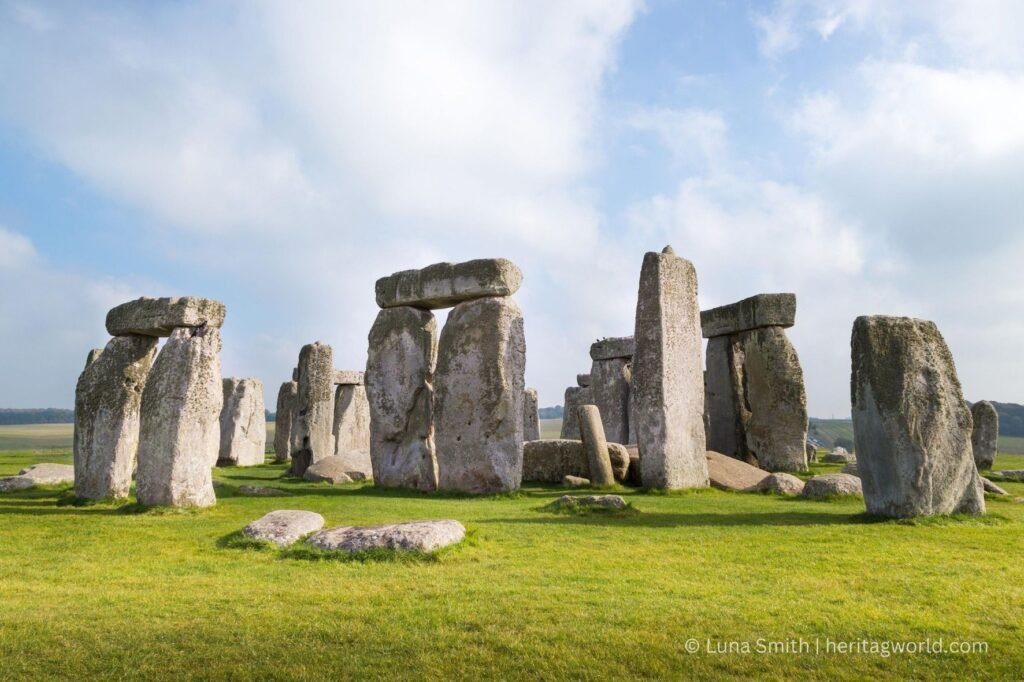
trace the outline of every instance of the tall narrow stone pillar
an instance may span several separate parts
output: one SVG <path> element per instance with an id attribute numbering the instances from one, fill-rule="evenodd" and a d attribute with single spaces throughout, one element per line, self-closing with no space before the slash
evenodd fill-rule
<path id="1" fill-rule="evenodd" d="M 345 471 L 359 471 L 368 477 L 372 476 L 372 466 L 370 454 L 371 427 L 370 422 L 370 410 L 365 387 L 362 382 L 362 374 L 360 371 L 359 383 L 344 383 L 337 386 L 334 402 L 335 408 L 334 435 L 336 456 L 341 458 Z"/>
<path id="2" fill-rule="evenodd" d="M 275 454 L 274 463 L 282 463 L 291 460 L 291 443 L 292 427 L 294 420 L 294 412 L 298 389 L 298 382 L 293 380 L 282 384 L 279 390 L 276 406 L 274 448 Z"/>
<path id="3" fill-rule="evenodd" d="M 258 379 L 224 378 L 223 383 L 224 401 L 221 414 L 221 438 L 219 455 L 216 463 L 220 466 L 249 466 L 262 465 L 265 459 L 266 433 L 266 420 L 262 382 Z"/>
<path id="4" fill-rule="evenodd" d="M 291 433 L 291 452 L 292 464 L 289 470 L 290 475 L 301 477 L 310 465 L 334 454 L 333 432 L 334 410 L 333 406 L 334 384 L 333 352 L 329 345 L 316 342 L 302 347 L 299 357 L 299 377 Z"/>

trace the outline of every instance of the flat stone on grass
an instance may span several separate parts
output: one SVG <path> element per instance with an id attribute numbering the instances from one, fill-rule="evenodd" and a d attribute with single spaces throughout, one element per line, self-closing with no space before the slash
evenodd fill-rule
<path id="1" fill-rule="evenodd" d="M 242 485 L 238 487 L 238 492 L 244 496 L 268 497 L 271 496 L 285 496 L 290 493 L 280 489 L 260 486 Z"/>
<path id="2" fill-rule="evenodd" d="M 824 474 L 815 476 L 806 481 L 801 497 L 811 499 L 822 499 L 834 496 L 862 495 L 862 488 L 861 479 L 849 474 L 838 473 L 834 474 Z"/>
<path id="3" fill-rule="evenodd" d="M 327 482 L 333 484 L 349 483 L 354 480 L 345 472 L 349 468 L 348 464 L 343 457 L 334 455 L 324 458 L 314 463 L 307 469 L 303 475 L 304 479 L 311 482 Z"/>
<path id="4" fill-rule="evenodd" d="M 583 487 L 588 486 L 592 483 L 589 479 L 571 475 L 565 475 L 562 480 L 562 485 L 566 487 Z"/>
<path id="5" fill-rule="evenodd" d="M 320 531 L 307 540 L 307 544 L 317 549 L 328 551 L 340 551 L 352 553 L 373 550 L 387 550 L 432 552 L 443 547 L 459 543 L 464 539 L 466 531 L 463 525 L 457 521 L 448 519 L 410 522 L 363 527 L 339 527 Z"/>
<path id="6" fill-rule="evenodd" d="M 253 539 L 268 541 L 280 547 L 287 547 L 306 535 L 322 529 L 325 523 L 324 519 L 321 515 L 314 512 L 295 510 L 275 510 L 246 526 L 241 533 L 245 536 Z"/>
<path id="7" fill-rule="evenodd" d="M 705 451 L 710 482 L 713 487 L 724 490 L 741 491 L 753 491 L 769 476 L 768 472 L 729 456 L 713 451 Z"/>
<path id="8" fill-rule="evenodd" d="M 990 476 L 1015 481 L 1024 481 L 1024 469 L 1020 469 L 1016 470 L 1008 470 L 994 471 L 990 472 Z"/>
<path id="9" fill-rule="evenodd" d="M 629 506 L 620 495 L 597 495 L 581 496 L 563 495 L 548 505 L 544 509 L 550 511 L 623 511 Z"/>

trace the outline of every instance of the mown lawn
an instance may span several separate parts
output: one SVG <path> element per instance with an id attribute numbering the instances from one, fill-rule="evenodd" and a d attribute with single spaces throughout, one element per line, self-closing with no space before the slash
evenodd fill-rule
<path id="1" fill-rule="evenodd" d="M 535 511 L 563 491 L 533 486 L 515 496 L 476 499 L 389 492 L 358 484 L 339 487 L 279 481 L 283 466 L 217 470 L 219 505 L 201 512 L 129 513 L 112 506 L 59 506 L 67 490 L 50 489 L 0 495 L 0 659 L 3 679 L 71 678 L 458 679 L 773 678 L 1020 679 L 1024 672 L 1024 502 L 990 498 L 988 518 L 915 523 L 868 522 L 860 500 L 814 502 L 712 491 L 666 495 L 623 492 L 639 512 L 625 516 L 562 516 Z M 320 511 L 330 525 L 365 524 L 428 518 L 456 518 L 464 523 L 472 534 L 465 546 L 434 561 L 357 563 L 284 558 L 275 551 L 228 549 L 221 542 L 248 522 L 277 507 Z M 988 654 L 758 654 L 757 641 L 804 640 L 812 645 L 865 639 L 986 641 Z M 7 475 L 34 461 L 70 461 L 67 454 L 0 453 L 0 474 Z M 236 486 L 248 483 L 277 485 L 294 493 L 287 498 L 246 498 L 233 495 Z M 752 653 L 709 653 L 733 642 L 747 642 Z M 1015 496 L 1024 496 L 1024 484 L 1004 484 Z M 697 640 L 698 653 L 687 653 L 690 638 Z"/>

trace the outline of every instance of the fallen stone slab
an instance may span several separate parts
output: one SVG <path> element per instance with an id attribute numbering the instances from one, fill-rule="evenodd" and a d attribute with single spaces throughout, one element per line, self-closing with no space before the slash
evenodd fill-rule
<path id="1" fill-rule="evenodd" d="M 303 475 L 304 480 L 312 482 L 327 482 L 333 484 L 351 483 L 353 479 L 346 473 L 348 467 L 348 463 L 344 458 L 337 456 L 330 456 L 315 462 L 307 468 Z"/>
<path id="2" fill-rule="evenodd" d="M 462 524 L 454 520 L 430 520 L 362 527 L 339 527 L 320 531 L 307 540 L 307 544 L 322 550 L 334 551 L 356 552 L 380 549 L 429 552 L 460 542 L 465 538 L 465 529 Z"/>
<path id="3" fill-rule="evenodd" d="M 1016 481 L 1024 481 L 1024 469 L 1020 469 L 1016 470 L 1008 470 L 994 471 L 990 472 L 990 476 Z"/>
<path id="4" fill-rule="evenodd" d="M 593 343 L 590 348 L 590 353 L 591 359 L 596 361 L 618 359 L 629 359 L 634 355 L 635 349 L 635 341 L 633 336 L 628 336 L 624 337 L 609 337 L 601 339 Z"/>
<path id="5" fill-rule="evenodd" d="M 335 370 L 334 373 L 333 383 L 336 385 L 349 386 L 356 386 L 365 384 L 365 374 L 363 371 L 349 370 Z"/>
<path id="6" fill-rule="evenodd" d="M 51 463 L 38 463 L 23 469 L 19 472 L 19 476 L 24 476 L 30 478 L 36 485 L 56 485 L 70 483 L 74 483 L 74 467 L 71 465 Z"/>
<path id="7" fill-rule="evenodd" d="M 562 485 L 566 487 L 583 487 L 588 486 L 592 483 L 589 479 L 570 475 L 568 475 L 564 477 L 563 476 Z"/>
<path id="8" fill-rule="evenodd" d="M 290 494 L 282 489 L 268 487 L 247 485 L 242 485 L 238 487 L 238 492 L 244 496 L 255 496 L 259 497 L 280 496 L 285 496 Z"/>
<path id="9" fill-rule="evenodd" d="M 832 496 L 863 495 L 861 478 L 847 474 L 837 473 L 839 474 L 824 474 L 815 476 L 806 481 L 801 496 L 810 499 L 820 499 Z"/>
<path id="10" fill-rule="evenodd" d="M 558 483 L 567 475 L 590 479 L 589 459 L 582 441 L 567 439 L 550 439 L 524 442 L 524 449 L 522 481 Z M 608 456 L 611 461 L 613 474 L 616 481 L 623 482 L 626 477 L 630 461 L 627 449 L 620 444 L 608 443 Z"/>
<path id="11" fill-rule="evenodd" d="M 984 492 L 999 495 L 1006 495 L 1010 494 L 1006 490 L 984 477 L 980 477 L 983 485 Z"/>
<path id="12" fill-rule="evenodd" d="M 375 287 L 377 305 L 382 308 L 409 306 L 424 309 L 435 309 L 451 307 L 459 303 L 485 297 L 504 297 L 513 295 L 521 286 L 522 274 L 519 268 L 506 258 L 480 259 L 459 263 L 438 263 L 422 269 L 401 271 L 377 280 Z"/>
<path id="13" fill-rule="evenodd" d="M 789 293 L 759 294 L 731 304 L 700 312 L 700 319 L 703 338 L 709 338 L 728 335 L 764 327 L 791 327 L 795 324 L 796 302 L 795 294 Z"/>
<path id="14" fill-rule="evenodd" d="M 803 491 L 805 487 L 804 481 L 794 475 L 782 472 L 769 474 L 757 487 L 757 491 L 762 492 L 770 492 L 783 495 L 800 495 Z"/>
<path id="15" fill-rule="evenodd" d="M 705 451 L 710 483 L 713 487 L 723 490 L 740 491 L 753 491 L 768 477 L 769 473 L 732 457 L 713 451 Z"/>
<path id="16" fill-rule="evenodd" d="M 199 297 L 141 298 L 118 305 L 109 311 L 106 318 L 106 329 L 112 336 L 137 335 L 160 337 L 168 337 L 175 328 L 186 327 L 202 327 L 219 328 L 223 323 L 226 313 L 226 306 L 219 301 Z"/>
<path id="17" fill-rule="evenodd" d="M 321 530 L 325 524 L 324 518 L 319 514 L 314 512 L 295 510 L 275 510 L 246 526 L 242 531 L 243 535 L 258 540 L 268 541 L 280 547 L 289 546 L 305 535 Z"/>
<path id="18" fill-rule="evenodd" d="M 612 510 L 621 510 L 627 507 L 626 501 L 620 495 L 603 495 L 577 496 L 565 495 L 560 497 L 550 504 L 548 508 L 554 510 L 589 509 Z"/>

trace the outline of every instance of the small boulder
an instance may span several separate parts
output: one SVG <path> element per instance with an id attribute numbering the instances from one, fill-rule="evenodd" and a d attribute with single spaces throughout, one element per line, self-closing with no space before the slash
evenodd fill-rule
<path id="1" fill-rule="evenodd" d="M 329 456 L 315 462 L 308 467 L 303 475 L 304 479 L 311 482 L 327 482 L 333 484 L 351 483 L 354 480 L 345 472 L 346 462 L 341 456 Z"/>
<path id="2" fill-rule="evenodd" d="M 553 502 L 550 506 L 555 510 L 574 509 L 594 509 L 621 510 L 626 508 L 627 504 L 625 500 L 619 495 L 602 495 L 578 496 L 564 495 Z"/>
<path id="3" fill-rule="evenodd" d="M 592 483 L 589 479 L 571 475 L 566 475 L 562 481 L 562 485 L 566 487 L 581 487 L 588 486 Z"/>
<path id="4" fill-rule="evenodd" d="M 763 492 L 770 492 L 782 495 L 800 495 L 803 491 L 805 487 L 804 481 L 794 475 L 782 472 L 769 474 L 758 486 L 756 491 Z"/>
<path id="5" fill-rule="evenodd" d="M 238 489 L 239 493 L 245 496 L 255 496 L 259 497 L 268 496 L 284 496 L 290 494 L 283 490 L 275 488 L 259 486 L 241 485 Z"/>
<path id="6" fill-rule="evenodd" d="M 245 527 L 242 532 L 245 536 L 255 539 L 268 541 L 280 547 L 285 547 L 292 544 L 303 536 L 322 529 L 325 523 L 324 518 L 319 514 L 307 511 L 289 510 L 277 510 L 269 513 Z"/>
<path id="7" fill-rule="evenodd" d="M 807 481 L 801 494 L 803 498 L 814 499 L 820 499 L 833 496 L 862 495 L 862 489 L 861 478 L 848 474 L 838 473 L 836 474 L 824 474 L 815 476 Z"/>
<path id="8" fill-rule="evenodd" d="M 827 463 L 840 463 L 844 464 L 854 462 L 856 457 L 850 453 L 845 448 L 837 447 L 830 452 L 824 455 L 821 459 L 822 462 Z"/>
<path id="9" fill-rule="evenodd" d="M 465 529 L 462 524 L 454 520 L 431 520 L 363 527 L 341 527 L 328 529 L 317 533 L 307 540 L 307 544 L 322 550 L 339 550 L 349 552 L 355 552 L 379 549 L 430 552 L 462 541 L 465 536 Z"/>
<path id="10" fill-rule="evenodd" d="M 14 476 L 0 479 L 0 493 L 13 492 L 32 488 L 35 484 L 34 480 L 26 476 Z"/>
<path id="11" fill-rule="evenodd" d="M 1006 490 L 984 477 L 980 477 L 983 485 L 984 492 L 999 495 L 1006 495 L 1010 494 Z"/>
<path id="12" fill-rule="evenodd" d="M 714 487 L 722 490 L 741 491 L 750 491 L 754 490 L 768 477 L 769 473 L 742 461 L 711 450 L 705 452 L 710 483 Z"/>

